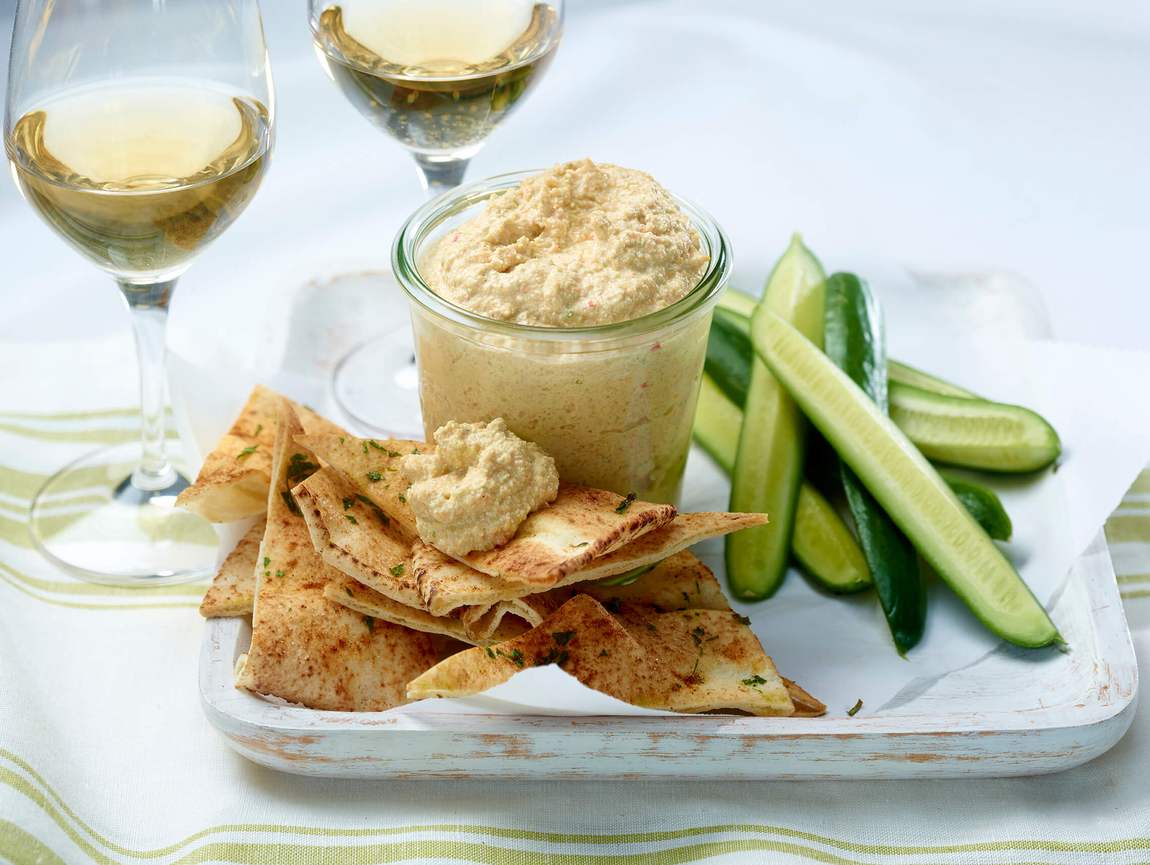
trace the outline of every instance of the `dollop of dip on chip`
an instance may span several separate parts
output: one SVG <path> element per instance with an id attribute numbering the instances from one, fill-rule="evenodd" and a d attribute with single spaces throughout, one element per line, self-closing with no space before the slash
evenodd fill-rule
<path id="1" fill-rule="evenodd" d="M 510 431 L 502 417 L 486 423 L 459 423 L 452 420 L 434 432 L 435 452 L 404 456 L 400 468 L 411 485 L 405 497 L 416 518 L 417 532 L 425 542 L 452 556 L 463 556 L 470 552 L 490 550 L 508 541 L 530 513 L 556 499 L 559 479 L 555 461 L 535 443 L 525 441 Z"/>

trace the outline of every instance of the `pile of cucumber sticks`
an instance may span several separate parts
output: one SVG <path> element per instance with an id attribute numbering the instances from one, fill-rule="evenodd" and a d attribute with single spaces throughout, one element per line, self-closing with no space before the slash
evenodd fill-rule
<path id="1" fill-rule="evenodd" d="M 726 540 L 726 568 L 731 591 L 742 600 L 769 598 L 781 583 L 792 555 L 806 574 L 831 593 L 853 593 L 874 586 L 899 653 L 905 653 L 921 640 L 926 617 L 925 567 L 937 573 L 991 631 L 1017 646 L 1038 647 L 1061 641 L 1055 625 L 994 541 L 1010 539 L 1011 522 L 996 494 L 979 484 L 941 475 L 931 463 L 1002 473 L 1036 472 L 1053 464 L 1062 450 L 1056 432 L 1041 416 L 1023 407 L 993 402 L 899 362 L 886 359 L 880 314 L 865 282 L 845 272 L 828 277 L 797 234 L 769 277 L 762 301 L 728 289 L 714 314 L 695 424 L 694 437 L 732 478 L 731 511 L 768 512 L 772 524 L 734 534 Z"/>

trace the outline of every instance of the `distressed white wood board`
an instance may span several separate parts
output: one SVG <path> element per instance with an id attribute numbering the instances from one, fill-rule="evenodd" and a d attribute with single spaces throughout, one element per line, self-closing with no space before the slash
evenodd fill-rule
<path id="1" fill-rule="evenodd" d="M 1101 537 L 1076 564 L 1052 614 L 1074 651 L 1033 654 L 1003 647 L 964 671 L 953 674 L 899 711 L 850 718 L 842 714 L 813 719 L 718 716 L 648 717 L 565 717 L 391 712 L 381 713 L 328 712 L 275 704 L 234 688 L 232 673 L 235 659 L 247 646 L 251 630 L 243 618 L 208 621 L 200 664 L 200 688 L 205 713 L 234 749 L 252 761 L 282 771 L 315 776 L 388 779 L 431 778 L 491 778 L 638 779 L 642 778 L 813 779 L 956 777 L 1030 775 L 1061 771 L 1096 757 L 1118 741 L 1132 722 L 1137 692 L 1137 668 L 1108 552 Z M 867 676 L 865 655 L 843 661 L 857 666 L 860 684 Z"/>
<path id="2" fill-rule="evenodd" d="M 932 586 L 931 617 L 923 647 L 908 663 L 895 656 L 874 599 L 822 600 L 814 634 L 791 613 L 820 600 L 794 572 L 778 596 L 765 605 L 741 606 L 784 673 L 795 678 L 830 705 L 828 718 L 812 720 L 708 718 L 555 718 L 445 714 L 334 715 L 272 705 L 231 688 L 231 663 L 246 644 L 246 630 L 235 623 L 208 625 L 203 684 L 207 713 L 246 756 L 290 771 L 371 777 L 461 775 L 617 777 L 636 773 L 704 777 L 893 777 L 1047 772 L 1074 765 L 1108 748 L 1124 732 L 1136 688 L 1136 674 L 1109 561 L 1094 548 L 1068 577 L 1039 569 L 1049 601 L 1057 590 L 1056 620 L 1074 652 L 1019 652 L 1003 647 L 983 631 L 942 586 Z M 851 262 L 873 280 L 887 311 L 892 353 L 968 383 L 981 359 L 997 358 L 990 393 L 1042 404 L 1041 396 L 1027 389 L 1026 375 L 1002 362 L 1005 342 L 1049 334 L 1041 302 L 1025 282 L 1003 275 L 927 275 Z M 291 329 L 326 316 L 328 340 L 287 340 L 284 363 L 270 369 L 266 352 L 258 376 L 325 409 L 326 371 L 339 350 L 338 298 L 307 288 L 287 305 Z M 229 364 L 230 389 L 203 386 L 212 362 L 188 358 L 181 395 L 192 435 L 201 448 L 211 443 L 233 412 L 247 386 Z M 1025 541 L 1011 552 L 1033 574 L 1062 536 L 1066 510 L 1018 489 L 1001 489 Z M 723 507 L 726 481 L 701 453 L 692 454 L 684 505 L 694 509 Z M 364 275 L 358 290 L 356 321 L 373 287 L 386 297 L 386 279 Z M 368 749 L 358 731 L 380 736 L 384 731 L 437 734 L 413 739 L 406 735 Z M 721 574 L 721 542 L 696 549 Z M 633 752 L 614 752 L 601 738 L 634 738 Z M 1103 622 L 1079 615 L 1092 608 L 1116 610 L 1116 621 Z M 508 754 L 508 765 L 471 757 L 486 751 Z M 867 703 L 853 719 L 844 714 L 858 696 Z M 441 758 L 421 760 L 416 744 Z M 362 328 L 347 327 L 348 338 L 362 339 Z M 725 770 L 718 764 L 738 754 Z M 382 308 L 376 320 L 391 321 Z"/>

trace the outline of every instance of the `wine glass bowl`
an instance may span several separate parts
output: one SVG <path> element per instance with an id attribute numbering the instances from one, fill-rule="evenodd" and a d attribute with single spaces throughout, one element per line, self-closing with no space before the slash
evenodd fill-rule
<path id="1" fill-rule="evenodd" d="M 310 0 L 310 20 L 314 42 L 321 64 L 349 101 L 374 125 L 404 145 L 415 157 L 426 189 L 437 193 L 460 183 L 468 160 L 476 154 L 493 130 L 521 103 L 549 67 L 561 38 L 563 18 L 561 1 L 503 0 L 481 4 L 459 0 Z"/>
<path id="2" fill-rule="evenodd" d="M 257 0 L 99 0 L 62 4 L 49 0 L 18 0 L 10 57 L 4 130 L 5 147 L 15 180 L 25 199 L 61 239 L 115 279 L 131 311 L 139 357 L 142 432 L 137 445 L 119 445 L 84 456 L 52 476 L 34 498 L 30 515 L 31 540 L 52 560 L 85 580 L 130 586 L 189 581 L 208 575 L 216 564 L 217 539 L 210 523 L 173 507 L 176 494 L 188 484 L 173 465 L 179 450 L 166 440 L 164 405 L 164 338 L 168 306 L 177 281 L 198 254 L 236 219 L 253 197 L 267 168 L 273 140 L 274 104 L 261 20 Z"/>

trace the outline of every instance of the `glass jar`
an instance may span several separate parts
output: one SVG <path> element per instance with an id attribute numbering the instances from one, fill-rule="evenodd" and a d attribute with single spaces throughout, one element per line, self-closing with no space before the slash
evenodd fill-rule
<path id="1" fill-rule="evenodd" d="M 731 250 L 726 236 L 707 214 L 684 200 L 674 197 L 695 228 L 710 259 L 706 271 L 692 291 L 668 307 L 626 322 L 578 328 L 532 326 L 492 319 L 473 313 L 439 296 L 422 278 L 419 267 L 427 250 L 447 232 L 478 214 L 489 198 L 518 185 L 536 172 L 517 172 L 458 188 L 425 204 L 404 223 L 394 242 L 392 256 L 393 272 L 410 299 L 424 429 L 428 437 L 449 420 L 472 422 L 502 417 L 518 436 L 538 444 L 555 458 L 562 479 L 658 502 L 676 502 L 686 462 L 712 312 L 731 270 Z"/>

